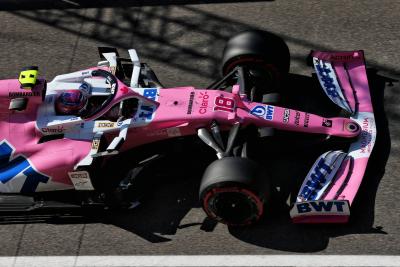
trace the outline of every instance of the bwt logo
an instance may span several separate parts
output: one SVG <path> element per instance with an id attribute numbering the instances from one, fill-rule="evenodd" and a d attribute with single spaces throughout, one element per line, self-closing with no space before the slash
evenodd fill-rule
<path id="1" fill-rule="evenodd" d="M 308 202 L 300 203 L 295 203 L 297 211 L 299 214 L 312 212 L 328 212 L 326 213 L 332 212 L 345 213 L 346 211 L 347 210 L 343 207 L 347 207 L 346 202 L 347 201 L 316 201 L 312 202 Z"/>
<path id="2" fill-rule="evenodd" d="M 250 112 L 251 114 L 256 116 L 263 117 L 265 115 L 266 111 L 265 107 L 263 106 L 257 105 L 259 106 L 255 106 Z"/>
<path id="3" fill-rule="evenodd" d="M 321 81 L 328 95 L 335 98 L 339 96 L 337 89 L 334 83 L 334 81 L 335 77 L 331 74 L 333 74 L 332 70 L 322 61 L 317 61 L 319 60 L 315 59 L 314 64 L 319 75 Z M 322 62 L 322 65 L 318 63 Z"/>
<path id="4" fill-rule="evenodd" d="M 255 106 L 250 112 L 250 114 L 261 117 L 263 117 L 267 120 L 273 120 L 274 112 L 274 106 L 270 106 L 270 105 L 265 106 L 257 105 L 259 106 Z"/>
<path id="5" fill-rule="evenodd" d="M 332 170 L 329 165 L 326 164 L 324 158 L 321 158 L 316 165 L 314 169 L 309 177 L 307 177 L 307 181 L 299 196 L 301 198 L 305 200 L 311 199 L 315 198 L 319 190 L 323 187 L 326 182 L 326 176 L 332 172 Z"/>
<path id="6" fill-rule="evenodd" d="M 269 105 L 267 106 L 266 117 L 265 116 L 266 120 L 273 120 L 274 111 L 274 107 Z"/>
<path id="7" fill-rule="evenodd" d="M 26 177 L 24 182 L 20 191 L 22 193 L 30 193 L 35 192 L 37 187 L 38 187 L 39 183 L 47 183 L 50 177 L 44 175 L 35 170 L 34 166 L 29 162 L 25 156 L 19 155 L 11 160 L 11 155 L 13 154 L 14 150 L 12 146 L 5 140 L 0 144 L 0 183 L 5 184 L 16 178 Z M 11 188 L 12 191 L 15 188 Z"/>

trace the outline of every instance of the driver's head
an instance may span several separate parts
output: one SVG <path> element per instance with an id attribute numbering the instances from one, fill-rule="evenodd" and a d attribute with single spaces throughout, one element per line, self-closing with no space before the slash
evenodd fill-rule
<path id="1" fill-rule="evenodd" d="M 56 98 L 55 105 L 56 112 L 59 114 L 66 115 L 76 115 L 86 106 L 88 99 L 80 90 L 67 90 L 65 91 L 64 91 Z"/>

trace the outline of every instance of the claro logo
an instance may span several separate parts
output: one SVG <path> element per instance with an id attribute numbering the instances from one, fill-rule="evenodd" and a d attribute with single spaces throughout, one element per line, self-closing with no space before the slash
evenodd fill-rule
<path id="1" fill-rule="evenodd" d="M 203 91 L 205 92 L 200 92 L 199 97 L 201 100 L 200 108 L 199 109 L 199 113 L 201 114 L 205 114 L 207 111 L 209 99 L 209 95 L 208 95 L 207 91 Z"/>

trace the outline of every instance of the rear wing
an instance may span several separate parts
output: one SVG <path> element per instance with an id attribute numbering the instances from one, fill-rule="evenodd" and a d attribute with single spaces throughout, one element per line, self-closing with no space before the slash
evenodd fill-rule
<path id="1" fill-rule="evenodd" d="M 349 52 L 325 52 L 315 51 L 311 53 L 312 62 L 322 88 L 331 101 L 349 113 L 351 119 L 357 122 L 361 128 L 361 132 L 358 138 L 352 143 L 347 151 L 328 151 L 318 158 L 307 175 L 299 191 L 296 201 L 293 206 L 290 213 L 292 220 L 296 223 L 342 223 L 347 222 L 350 215 L 350 208 L 364 176 L 368 161 L 375 142 L 377 133 L 365 66 L 364 54 L 362 50 Z"/>

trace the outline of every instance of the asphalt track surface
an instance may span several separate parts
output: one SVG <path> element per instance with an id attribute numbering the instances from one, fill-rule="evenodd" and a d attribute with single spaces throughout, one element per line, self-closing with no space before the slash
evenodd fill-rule
<path id="1" fill-rule="evenodd" d="M 167 86 L 195 85 L 200 88 L 208 85 L 219 74 L 219 60 L 225 41 L 234 34 L 246 29 L 263 29 L 278 34 L 288 43 L 291 53 L 292 90 L 299 96 L 307 95 L 311 69 L 304 63 L 309 50 L 365 50 L 378 126 L 378 139 L 363 183 L 355 203 L 351 222 L 347 225 L 333 226 L 300 226 L 291 224 L 286 212 L 279 212 L 251 227 L 237 229 L 203 223 L 205 216 L 198 204 L 197 196 L 198 178 L 202 175 L 189 169 L 183 176 L 187 179 L 168 177 L 153 191 L 149 201 L 129 215 L 120 215 L 101 220 L 69 220 L 4 223 L 0 225 L 0 256 L 61 255 L 135 255 L 258 254 L 312 253 L 317 254 L 400 254 L 400 166 L 399 147 L 400 125 L 399 84 L 389 82 L 400 77 L 400 3 L 394 0 L 342 1 L 298 1 L 294 0 L 258 1 L 96 1 L 66 1 L 52 0 L 16 1 L 2 0 L 0 4 L 0 44 L 0 79 L 16 77 L 21 67 L 28 65 L 39 65 L 42 74 L 50 80 L 57 74 L 65 73 L 94 65 L 98 61 L 97 46 L 114 46 L 122 50 L 135 47 L 142 61 L 149 63 Z M 293 148 L 286 157 L 289 161 L 287 169 L 298 167 L 305 172 L 307 168 L 302 153 Z M 180 171 L 178 163 L 176 171 Z"/>

